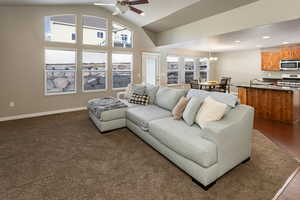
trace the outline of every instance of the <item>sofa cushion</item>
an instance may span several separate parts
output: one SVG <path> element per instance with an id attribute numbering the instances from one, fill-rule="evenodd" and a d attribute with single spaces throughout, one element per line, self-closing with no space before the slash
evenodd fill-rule
<path id="1" fill-rule="evenodd" d="M 175 120 L 171 118 L 163 118 L 165 119 L 154 120 L 149 123 L 149 134 L 174 151 L 184 157 L 193 161 L 201 166 L 206 168 L 211 166 L 217 162 L 217 146 L 212 142 L 203 138 L 202 139 L 203 131 L 198 125 L 189 126 L 182 120 Z"/>
<path id="2" fill-rule="evenodd" d="M 140 95 L 144 95 L 145 93 L 145 85 L 141 84 L 129 84 L 128 86 L 127 97 L 129 100 L 134 93 Z"/>
<path id="3" fill-rule="evenodd" d="M 149 122 L 153 120 L 158 119 L 169 117 L 171 116 L 171 112 L 170 112 L 155 105 L 148 105 L 146 106 L 132 107 L 127 109 L 126 115 L 127 119 L 131 121 L 145 131 L 148 131 L 149 127 Z"/>
<path id="4" fill-rule="evenodd" d="M 156 95 L 156 97 L 155 104 L 159 106 L 170 111 L 172 110 L 182 96 L 186 96 L 185 95 L 187 91 L 182 89 L 178 89 L 165 87 L 160 87 Z"/>

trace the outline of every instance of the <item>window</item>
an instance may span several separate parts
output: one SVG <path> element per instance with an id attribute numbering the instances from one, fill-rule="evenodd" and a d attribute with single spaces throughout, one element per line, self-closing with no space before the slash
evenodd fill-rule
<path id="1" fill-rule="evenodd" d="M 185 83 L 187 84 L 191 83 L 192 80 L 194 80 L 195 64 L 195 63 L 194 59 L 190 58 L 185 58 L 184 61 L 184 71 Z"/>
<path id="2" fill-rule="evenodd" d="M 113 77 L 113 88 L 116 89 L 120 89 L 125 88 L 131 83 L 132 79 L 132 62 L 133 56 L 132 54 L 118 53 L 113 53 L 112 56 Z"/>
<path id="3" fill-rule="evenodd" d="M 89 45 L 106 46 L 107 44 L 107 32 L 108 28 L 107 21 L 106 19 L 93 16 L 83 16 L 83 44 Z"/>
<path id="4" fill-rule="evenodd" d="M 45 40 L 55 42 L 75 43 L 76 37 L 76 16 L 74 15 L 61 15 L 59 16 L 46 16 L 45 19 Z"/>
<path id="5" fill-rule="evenodd" d="M 113 47 L 130 48 L 132 48 L 133 47 L 132 42 L 132 31 L 131 31 L 126 27 L 120 24 L 113 22 L 112 27 L 113 27 L 112 32 Z"/>
<path id="6" fill-rule="evenodd" d="M 202 61 L 200 60 L 198 67 L 197 65 L 197 70 L 199 74 L 199 79 L 201 82 L 205 82 L 208 81 L 208 74 L 209 72 L 208 61 Z"/>
<path id="7" fill-rule="evenodd" d="M 49 49 L 45 49 L 45 94 L 47 95 L 56 94 L 60 94 L 75 93 L 76 91 L 76 50 L 69 50 Z"/>
<path id="8" fill-rule="evenodd" d="M 167 84 L 171 85 L 174 84 L 178 84 L 179 82 L 179 57 L 168 56 L 167 59 L 167 71 L 168 69 L 167 76 Z"/>
<path id="9" fill-rule="evenodd" d="M 83 51 L 82 54 L 82 65 L 83 69 L 82 73 L 83 87 L 83 91 L 94 91 L 105 90 L 106 88 L 106 82 L 107 57 L 107 53 L 103 52 L 87 51 Z"/>

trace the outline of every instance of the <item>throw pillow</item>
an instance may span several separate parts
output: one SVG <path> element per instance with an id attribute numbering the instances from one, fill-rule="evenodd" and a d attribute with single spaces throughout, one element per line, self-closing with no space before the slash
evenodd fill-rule
<path id="1" fill-rule="evenodd" d="M 206 123 L 213 121 L 217 121 L 221 119 L 224 115 L 227 109 L 227 105 L 223 103 L 221 103 L 213 99 L 212 97 L 208 96 L 204 101 L 197 114 L 196 119 L 196 123 L 202 128 L 204 127 Z"/>
<path id="2" fill-rule="evenodd" d="M 134 93 L 140 95 L 144 95 L 145 93 L 145 85 L 139 84 L 130 84 L 130 87 L 128 87 L 128 99 L 130 99 Z"/>
<path id="3" fill-rule="evenodd" d="M 180 120 L 182 116 L 184 110 L 189 101 L 189 99 L 185 97 L 181 97 L 180 99 L 174 108 L 173 107 L 172 114 L 174 119 L 176 120 Z"/>
<path id="4" fill-rule="evenodd" d="M 129 103 L 137 104 L 146 105 L 149 103 L 149 97 L 146 95 L 140 95 L 135 93 L 134 92 L 129 100 Z"/>
<path id="5" fill-rule="evenodd" d="M 194 96 L 193 96 L 188 103 L 183 113 L 183 118 L 186 123 L 190 126 L 192 126 L 194 124 L 196 115 L 200 107 L 204 100 L 202 97 Z"/>

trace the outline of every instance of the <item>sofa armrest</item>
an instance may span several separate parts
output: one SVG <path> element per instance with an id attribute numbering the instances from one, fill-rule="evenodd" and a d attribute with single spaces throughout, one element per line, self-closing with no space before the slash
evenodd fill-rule
<path id="1" fill-rule="evenodd" d="M 117 94 L 117 98 L 120 99 L 127 99 L 127 92 L 125 91 L 121 91 L 123 92 L 118 92 Z"/>
<path id="2" fill-rule="evenodd" d="M 209 122 L 203 129 L 203 135 L 202 137 L 213 142 L 217 145 L 219 170 L 220 176 L 222 175 L 246 159 L 251 156 L 251 139 L 253 130 L 254 110 L 252 107 L 245 105 L 238 105 L 227 114 L 219 121 Z"/>

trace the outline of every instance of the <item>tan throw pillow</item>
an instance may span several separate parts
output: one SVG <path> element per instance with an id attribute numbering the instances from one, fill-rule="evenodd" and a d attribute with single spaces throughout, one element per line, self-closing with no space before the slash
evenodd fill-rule
<path id="1" fill-rule="evenodd" d="M 207 122 L 216 121 L 220 120 L 224 115 L 226 111 L 227 107 L 227 105 L 219 102 L 213 99 L 212 97 L 208 96 L 204 101 L 197 114 L 196 119 L 196 123 L 202 128 L 204 127 Z"/>
<path id="2" fill-rule="evenodd" d="M 189 101 L 189 99 L 185 97 L 181 97 L 180 99 L 174 108 L 173 107 L 172 114 L 174 119 L 176 120 L 180 120 L 183 114 L 185 108 Z"/>

